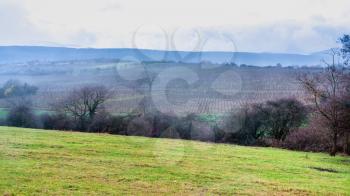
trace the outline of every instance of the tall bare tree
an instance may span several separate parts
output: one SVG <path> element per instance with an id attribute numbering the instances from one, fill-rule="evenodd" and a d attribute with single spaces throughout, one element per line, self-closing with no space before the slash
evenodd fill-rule
<path id="1" fill-rule="evenodd" d="M 347 89 L 348 95 L 345 97 L 344 98 L 345 107 L 346 111 L 343 117 L 344 117 L 344 123 L 345 121 L 348 125 L 347 127 L 346 125 L 344 136 L 345 134 L 344 140 L 345 138 L 344 147 L 344 151 L 348 154 L 350 155 L 350 100 L 350 81 Z M 343 35 L 339 40 L 342 45 L 341 51 L 342 55 L 342 57 L 344 60 L 344 64 L 347 66 L 349 66 L 350 58 L 350 35 Z M 348 76 L 347 78 L 349 82 L 350 80 L 350 76 Z"/>
<path id="2" fill-rule="evenodd" d="M 141 111 L 143 115 L 151 113 L 155 112 L 154 111 L 154 109 L 152 101 L 152 95 L 151 97 L 152 91 L 152 87 L 157 75 L 156 74 L 156 73 L 149 69 L 150 68 L 146 66 L 148 65 L 144 65 L 144 70 L 141 77 L 137 82 L 138 86 L 142 88 L 138 89 L 140 90 L 144 97 L 141 101 L 140 103 Z"/>
<path id="3" fill-rule="evenodd" d="M 306 91 L 310 94 L 315 107 L 315 111 L 322 117 L 323 121 L 331 133 L 332 141 L 332 148 L 330 154 L 334 157 L 337 152 L 338 139 L 340 135 L 344 129 L 344 125 L 342 121 L 344 114 L 344 104 L 343 99 L 347 94 L 348 79 L 347 78 L 347 72 L 344 66 L 339 62 L 340 56 L 340 52 L 334 49 L 330 51 L 331 58 L 331 62 L 323 61 L 327 67 L 323 71 L 318 73 L 304 74 L 301 75 L 297 78 Z"/>

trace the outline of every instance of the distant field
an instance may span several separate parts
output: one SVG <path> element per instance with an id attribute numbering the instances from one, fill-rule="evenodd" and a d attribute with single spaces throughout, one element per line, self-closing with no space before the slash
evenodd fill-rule
<path id="1" fill-rule="evenodd" d="M 134 194 L 132 195 L 150 194 L 211 195 L 215 194 L 220 195 L 244 194 L 253 195 L 285 195 L 289 194 L 306 195 L 350 195 L 350 158 L 341 156 L 331 157 L 325 154 L 297 152 L 270 148 L 241 147 L 233 145 L 213 144 L 189 141 L 135 137 L 114 136 L 101 134 L 76 133 L 0 127 L 0 195 L 36 195 L 40 194 L 49 195 L 117 195 Z"/>
<path id="2" fill-rule="evenodd" d="M 0 119 L 2 119 L 6 118 L 7 114 L 8 114 L 8 110 L 3 108 L 0 108 Z"/>
<path id="3" fill-rule="evenodd" d="M 269 67 L 271 68 L 251 67 L 235 67 L 228 65 L 209 65 L 174 63 L 150 63 L 146 65 L 150 71 L 162 78 L 169 78 L 173 80 L 152 84 L 152 99 L 161 112 L 183 114 L 193 113 L 202 114 L 224 114 L 245 104 L 292 97 L 305 101 L 305 94 L 296 80 L 296 72 L 300 73 L 312 71 L 318 71 L 318 69 L 298 69 Z M 142 90 L 143 86 L 138 86 L 134 80 L 142 78 L 142 64 L 127 62 L 120 63 L 116 62 L 102 63 L 91 61 L 83 62 L 74 61 L 70 62 L 46 62 L 36 64 L 2 65 L 0 71 L 0 85 L 11 79 L 17 79 L 39 87 L 39 93 L 32 97 L 34 107 L 44 109 L 50 108 L 53 103 L 67 95 L 73 89 L 88 85 L 104 85 L 115 94 L 109 101 L 107 108 L 112 113 L 128 113 L 134 111 L 141 103 L 145 95 Z M 5 107 L 7 103 L 0 99 L 0 107 Z M 120 69 L 117 67 L 125 67 Z"/>
<path id="4" fill-rule="evenodd" d="M 8 113 L 8 109 L 4 108 L 0 108 L 0 119 L 5 119 Z M 46 110 L 38 109 L 34 109 L 34 113 L 38 115 L 44 114 L 46 113 L 50 113 L 50 111 Z"/>

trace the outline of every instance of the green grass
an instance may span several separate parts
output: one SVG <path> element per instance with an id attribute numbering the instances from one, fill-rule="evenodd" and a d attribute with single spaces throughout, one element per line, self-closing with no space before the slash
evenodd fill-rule
<path id="1" fill-rule="evenodd" d="M 3 108 L 0 108 L 0 119 L 5 119 L 8 113 L 8 110 Z"/>
<path id="2" fill-rule="evenodd" d="M 224 118 L 225 118 L 225 115 L 221 114 L 212 114 L 208 113 L 210 114 L 199 114 L 198 116 L 198 120 L 205 122 L 211 123 L 215 123 L 214 124 L 218 122 Z"/>
<path id="3" fill-rule="evenodd" d="M 8 116 L 9 110 L 7 108 L 0 108 L 0 119 L 6 119 L 7 114 Z M 34 114 L 39 115 L 45 114 L 49 114 L 53 111 L 41 109 L 34 109 Z"/>
<path id="4" fill-rule="evenodd" d="M 312 153 L 298 152 L 269 148 L 242 147 L 233 145 L 215 144 L 178 140 L 115 136 L 100 134 L 62 132 L 0 127 L 0 194 L 31 195 L 121 195 L 129 194 L 136 195 L 152 194 L 157 195 L 162 194 L 199 195 L 204 194 L 211 195 L 215 194 L 222 195 L 242 194 L 255 195 L 267 194 L 282 195 L 292 194 L 305 195 L 350 195 L 350 158 L 341 156 L 333 157 L 320 153 Z M 332 172 L 319 170 L 314 168 L 335 170 Z"/>

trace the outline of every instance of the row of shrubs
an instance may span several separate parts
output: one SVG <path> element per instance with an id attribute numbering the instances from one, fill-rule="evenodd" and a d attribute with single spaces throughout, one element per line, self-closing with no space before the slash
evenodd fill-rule
<path id="1" fill-rule="evenodd" d="M 7 117 L 5 124 L 11 126 L 33 128 L 41 128 L 51 130 L 74 130 L 86 132 L 107 133 L 112 134 L 138 136 L 173 138 L 191 140 L 196 140 L 223 143 L 233 143 L 242 145 L 265 146 L 270 146 L 296 150 L 323 152 L 328 152 L 331 147 L 331 143 L 329 135 L 327 131 L 320 127 L 314 117 L 309 122 L 307 121 L 308 109 L 298 101 L 293 99 L 281 99 L 260 104 L 248 105 L 239 110 L 234 112 L 217 122 L 211 122 L 205 121 L 197 115 L 191 114 L 180 117 L 173 115 L 156 112 L 145 114 L 133 114 L 116 116 L 102 110 L 97 113 L 92 120 L 88 122 L 85 129 L 81 129 L 80 121 L 64 113 L 60 113 L 56 112 L 37 116 L 29 106 L 23 105 L 13 107 Z M 341 142 L 338 148 L 342 148 Z"/>
<path id="2" fill-rule="evenodd" d="M 214 138 L 215 134 L 210 132 L 216 129 L 218 130 L 217 125 L 209 122 L 202 121 L 200 117 L 194 114 L 190 114 L 183 117 L 179 117 L 172 115 L 155 112 L 147 114 L 140 114 L 136 113 L 125 115 L 111 115 L 110 113 L 103 111 L 96 114 L 92 120 L 86 123 L 86 129 L 82 129 L 81 122 L 80 120 L 63 113 L 58 113 L 54 112 L 49 114 L 35 115 L 29 106 L 17 106 L 11 109 L 6 119 L 2 124 L 9 126 L 29 128 L 38 128 L 50 130 L 74 131 L 114 134 L 136 136 L 157 137 L 161 137 L 185 139 L 191 139 L 207 141 L 218 141 L 222 138 Z M 204 130 L 206 133 L 200 133 Z"/>

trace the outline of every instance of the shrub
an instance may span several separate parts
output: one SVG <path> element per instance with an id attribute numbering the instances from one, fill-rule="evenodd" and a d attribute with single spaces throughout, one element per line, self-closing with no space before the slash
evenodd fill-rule
<path id="1" fill-rule="evenodd" d="M 281 147 L 293 150 L 307 151 L 320 152 L 329 152 L 332 146 L 332 142 L 330 139 L 329 134 L 325 131 L 321 129 L 315 129 L 311 127 L 307 127 L 309 128 L 301 128 L 293 132 L 289 135 L 288 135 L 286 139 L 283 143 Z"/>
<path id="2" fill-rule="evenodd" d="M 225 130 L 219 127 L 219 124 L 216 124 L 212 127 L 213 131 L 215 140 L 213 141 L 220 143 L 225 142 Z"/>
<path id="3" fill-rule="evenodd" d="M 152 130 L 153 130 L 151 122 L 145 116 L 141 116 L 133 119 L 129 122 L 127 127 L 127 131 L 126 135 L 139 136 L 144 136 L 151 137 L 152 135 Z"/>
<path id="4" fill-rule="evenodd" d="M 36 119 L 36 118 L 30 106 L 22 105 L 15 105 L 17 106 L 13 106 L 10 110 L 6 120 L 7 124 L 7 125 L 12 126 L 19 127 L 34 128 L 37 126 Z"/>
<path id="5" fill-rule="evenodd" d="M 44 129 L 55 130 L 71 130 L 74 128 L 74 124 L 73 119 L 72 119 L 66 115 L 61 113 L 57 113 L 59 114 L 44 114 L 40 117 L 42 125 L 42 126 Z"/>
<path id="6" fill-rule="evenodd" d="M 251 145 L 255 144 L 258 139 L 264 136 L 264 132 L 260 128 L 262 124 L 262 116 L 263 112 L 261 112 L 262 104 L 256 104 L 251 106 L 247 105 L 245 106 L 237 112 L 235 111 L 231 113 L 231 115 L 227 118 L 226 123 L 225 129 L 226 135 L 224 140 L 225 142 L 242 144 L 243 145 Z"/>
<path id="7" fill-rule="evenodd" d="M 197 120 L 192 122 L 192 126 L 191 130 L 189 130 L 191 134 L 191 139 L 194 140 L 206 141 L 215 142 L 215 135 L 213 127 L 207 122 L 203 122 Z"/>
<path id="8" fill-rule="evenodd" d="M 298 127 L 306 120 L 307 114 L 307 108 L 301 103 L 294 99 L 281 99 L 276 101 L 271 101 L 264 103 L 245 106 L 237 112 L 232 112 L 227 120 L 226 127 L 226 135 L 224 140 L 227 142 L 236 143 L 244 145 L 256 145 L 263 138 L 272 138 L 275 140 L 283 141 L 292 130 Z"/>
<path id="9" fill-rule="evenodd" d="M 322 118 L 316 114 L 312 114 L 310 117 L 310 121 L 307 127 L 297 129 L 292 132 L 288 135 L 283 143 L 279 147 L 285 148 L 293 150 L 307 151 L 320 152 L 330 152 L 332 145 L 332 141 L 330 136 L 332 135 L 331 131 L 326 128 L 323 124 Z"/>
<path id="10" fill-rule="evenodd" d="M 290 132 L 292 130 L 299 127 L 306 120 L 307 116 L 307 110 L 305 106 L 300 102 L 295 99 L 281 99 L 276 101 L 270 101 L 265 104 L 260 112 L 263 118 L 262 128 L 268 135 L 277 140 L 283 141 L 287 136 Z"/>
<path id="11" fill-rule="evenodd" d="M 156 113 L 155 113 L 153 117 L 151 117 L 153 131 L 152 133 L 152 137 L 159 137 L 164 134 L 163 133 L 163 132 L 171 128 L 175 127 L 176 123 L 178 122 L 178 118 L 175 116 L 169 114 L 165 114 L 158 112 Z"/>
<path id="12" fill-rule="evenodd" d="M 152 112 L 154 113 L 149 113 L 145 115 L 141 115 L 134 118 L 128 122 L 128 125 L 127 134 L 130 135 L 146 136 L 153 137 L 160 137 L 165 130 L 176 125 L 177 119 L 176 117 L 171 115 L 163 114 L 159 112 Z"/>
<path id="13" fill-rule="evenodd" d="M 110 132 L 111 124 L 111 120 L 112 116 L 108 113 L 106 112 L 103 112 L 96 114 L 89 125 L 88 126 L 88 131 L 91 132 L 104 133 L 108 133 Z"/>
<path id="14" fill-rule="evenodd" d="M 132 118 L 133 118 L 133 115 L 121 116 L 114 116 L 109 113 L 105 111 L 104 111 L 95 115 L 94 119 L 92 121 L 89 125 L 88 131 L 92 132 L 105 133 L 116 134 L 127 135 L 127 130 Z"/>
<path id="15" fill-rule="evenodd" d="M 127 135 L 127 129 L 130 122 L 134 117 L 133 115 L 129 115 L 125 116 L 111 116 L 110 119 L 110 126 L 109 133 L 112 134 L 116 134 Z"/>
<path id="16" fill-rule="evenodd" d="M 193 128 L 193 121 L 195 121 L 197 117 L 195 114 L 189 114 L 184 117 L 183 117 L 176 122 L 174 126 L 175 126 L 175 128 L 178 133 L 180 138 L 188 140 L 191 139 L 191 132 Z"/>

